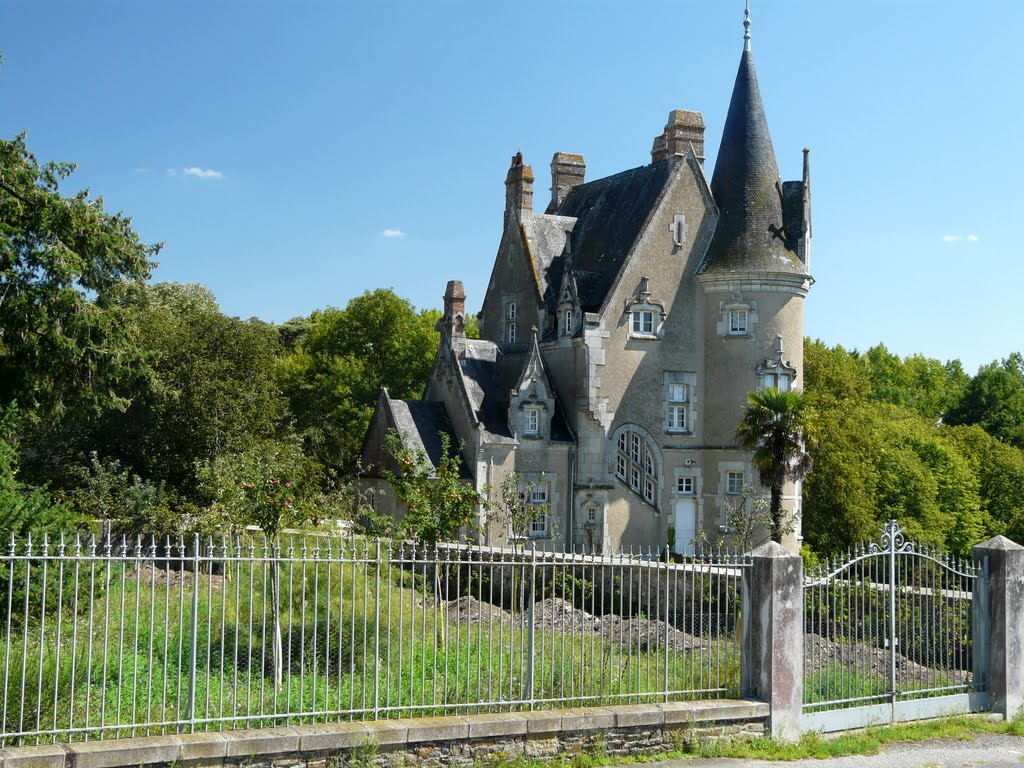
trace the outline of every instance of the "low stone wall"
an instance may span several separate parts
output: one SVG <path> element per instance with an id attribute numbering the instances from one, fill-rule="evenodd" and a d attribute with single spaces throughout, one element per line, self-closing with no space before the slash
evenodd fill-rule
<path id="1" fill-rule="evenodd" d="M 541 760 L 591 751 L 614 755 L 656 754 L 674 750 L 687 740 L 764 735 L 768 716 L 766 703 L 730 700 L 724 701 L 669 703 L 443 717 L 431 717 L 117 739 L 79 743 L 0 749 L 0 768 L 127 768 L 172 765 L 188 768 L 326 768 L 349 764 L 386 768 L 463 766 L 515 758 L 522 755 Z"/>

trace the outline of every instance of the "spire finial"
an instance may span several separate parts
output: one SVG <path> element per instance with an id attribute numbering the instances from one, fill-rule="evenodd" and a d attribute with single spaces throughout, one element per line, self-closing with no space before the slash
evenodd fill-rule
<path id="1" fill-rule="evenodd" d="M 750 29 L 751 23 L 750 19 L 749 0 L 746 0 L 745 7 L 745 16 L 743 24 L 744 28 L 744 50 L 749 51 L 751 50 L 751 46 L 750 39 L 751 41 Z"/>

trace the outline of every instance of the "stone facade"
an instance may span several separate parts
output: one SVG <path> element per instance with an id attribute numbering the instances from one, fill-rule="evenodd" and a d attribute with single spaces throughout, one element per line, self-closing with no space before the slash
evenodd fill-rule
<path id="1" fill-rule="evenodd" d="M 695 540 L 727 540 L 731 510 L 742 504 L 744 487 L 760 488 L 749 453 L 739 448 L 734 434 L 749 392 L 762 386 L 802 386 L 803 301 L 810 287 L 810 181 L 806 151 L 801 181 L 781 182 L 746 41 L 713 176 L 709 182 L 704 166 L 704 122 L 701 113 L 674 109 L 653 145 L 650 164 L 588 183 L 582 155 L 558 152 L 551 161 L 551 199 L 543 214 L 534 210 L 534 173 L 518 152 L 507 173 L 503 231 L 479 316 L 481 340 L 464 338 L 465 294 L 458 280 L 448 283 L 440 348 L 425 400 L 443 404 L 475 485 L 494 494 L 510 471 L 542 484 L 551 519 L 527 533 L 555 549 L 595 553 L 635 545 L 691 551 Z M 799 537 L 800 488 L 789 485 L 783 502 L 797 523 L 785 544 L 795 551 Z M 507 544 L 509 530 L 481 512 L 482 543 Z M 367 443 L 371 451 L 385 422 L 379 412 Z M 373 483 L 373 456 L 363 456 Z"/>

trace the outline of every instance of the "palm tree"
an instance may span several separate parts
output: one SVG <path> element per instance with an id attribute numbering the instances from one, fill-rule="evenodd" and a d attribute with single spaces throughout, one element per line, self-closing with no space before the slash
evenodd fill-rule
<path id="1" fill-rule="evenodd" d="M 782 503 L 783 487 L 787 480 L 798 481 L 807 475 L 811 468 L 812 461 L 804 446 L 810 411 L 808 398 L 799 391 L 782 391 L 770 387 L 749 393 L 744 415 L 737 428 L 736 437 L 741 447 L 754 452 L 752 463 L 758 471 L 761 484 L 771 489 L 770 505 L 771 539 L 781 544 L 784 528 Z"/>

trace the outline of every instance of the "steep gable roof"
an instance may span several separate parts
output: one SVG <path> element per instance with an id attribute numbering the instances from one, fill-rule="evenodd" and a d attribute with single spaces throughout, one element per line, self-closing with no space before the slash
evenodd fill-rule
<path id="1" fill-rule="evenodd" d="M 552 294 L 557 291 L 560 281 L 552 278 L 553 264 L 563 252 L 567 233 L 573 229 L 576 223 L 575 218 L 556 215 L 536 214 L 522 219 L 521 226 L 524 241 L 542 302 L 548 305 L 557 300 Z"/>
<path id="2" fill-rule="evenodd" d="M 571 249 L 575 263 L 581 305 L 584 311 L 596 311 L 600 309 L 626 258 L 633 248 L 659 198 L 671 178 L 671 160 L 664 160 L 574 187 L 556 211 L 559 216 L 573 217 L 577 220 L 571 236 Z M 561 266 L 556 259 L 548 279 L 550 284 L 558 285 L 561 277 Z"/>
<path id="3" fill-rule="evenodd" d="M 459 443 L 444 404 L 439 402 L 416 400 L 397 400 L 389 397 L 387 401 L 395 427 L 401 436 L 406 446 L 414 450 L 422 451 L 429 461 L 434 472 L 439 467 L 443 458 L 442 434 L 448 435 L 450 451 L 459 452 Z M 459 476 L 464 479 L 472 478 L 468 467 L 460 455 Z"/>
<path id="4" fill-rule="evenodd" d="M 476 420 L 485 433 L 484 440 L 492 444 L 515 443 L 515 438 L 508 422 L 508 410 L 512 389 L 516 387 L 530 362 L 529 352 L 502 353 L 493 342 L 471 339 L 466 341 L 465 353 L 459 360 L 460 370 L 467 395 Z M 556 400 L 555 412 L 552 419 L 551 437 L 553 441 L 571 442 L 573 438 L 564 414 Z"/>

